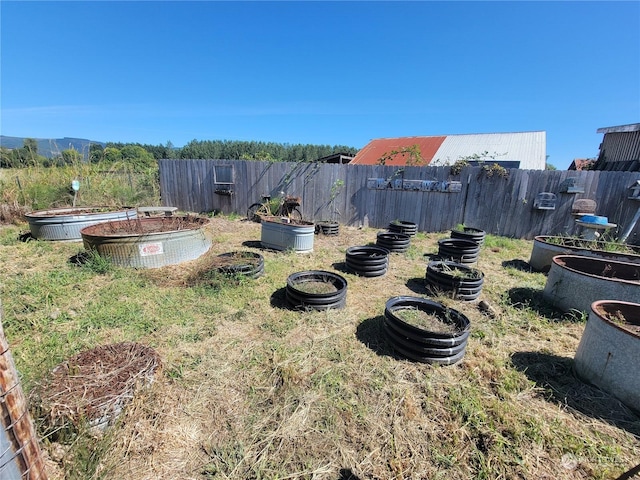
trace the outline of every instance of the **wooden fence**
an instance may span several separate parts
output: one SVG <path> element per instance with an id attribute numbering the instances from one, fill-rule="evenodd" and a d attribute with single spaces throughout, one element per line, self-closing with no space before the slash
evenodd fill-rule
<path id="1" fill-rule="evenodd" d="M 213 160 L 159 160 L 162 204 L 175 206 L 184 211 L 233 213 L 245 215 L 249 205 L 260 200 L 263 194 L 279 196 L 280 192 L 301 197 L 303 218 L 315 221 L 334 220 L 344 225 L 386 228 L 390 221 L 403 220 L 417 223 L 421 232 L 443 232 L 461 224 L 482 229 L 489 233 L 516 238 L 532 239 L 536 235 L 547 235 L 576 233 L 575 217 L 571 213 L 574 200 L 591 199 L 597 203 L 596 214 L 608 217 L 610 223 L 618 224 L 611 232 L 617 238 L 629 227 L 640 205 L 640 201 L 629 199 L 631 186 L 640 178 L 639 172 L 506 170 L 501 172 L 479 167 L 467 167 L 454 176 L 450 167 L 404 167 L 301 163 Z M 545 209 L 535 208 L 540 193 L 555 195 L 555 202 L 546 200 Z M 628 243 L 640 243 L 640 227 L 630 231 Z"/>

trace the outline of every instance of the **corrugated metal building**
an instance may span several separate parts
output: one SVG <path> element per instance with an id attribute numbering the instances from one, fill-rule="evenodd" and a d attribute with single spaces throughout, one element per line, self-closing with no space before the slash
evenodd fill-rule
<path id="1" fill-rule="evenodd" d="M 640 171 L 640 123 L 617 126 L 597 129 L 597 133 L 603 133 L 604 137 L 601 144 L 598 158 L 594 166 L 594 170 L 621 171 Z"/>
<path id="2" fill-rule="evenodd" d="M 360 150 L 350 164 L 371 165 L 379 164 L 381 158 L 387 157 L 393 152 L 401 152 L 386 160 L 385 165 L 404 165 L 413 163 L 408 150 L 417 147 L 423 160 L 418 164 L 436 166 L 454 164 L 458 159 L 479 156 L 478 160 L 500 164 L 508 168 L 542 170 L 546 169 L 546 131 L 534 131 L 533 132 L 466 134 L 435 136 L 421 136 L 375 139 Z"/>

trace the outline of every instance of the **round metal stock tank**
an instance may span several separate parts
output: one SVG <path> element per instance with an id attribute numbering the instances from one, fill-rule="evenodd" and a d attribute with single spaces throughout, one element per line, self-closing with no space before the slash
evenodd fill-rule
<path id="1" fill-rule="evenodd" d="M 529 263 L 534 270 L 542 272 L 548 272 L 551 266 L 552 258 L 557 255 L 577 255 L 640 264 L 640 255 L 628 252 L 605 251 L 605 242 L 588 242 L 560 237 L 548 236 L 535 236 Z M 587 248 L 591 243 L 594 249 Z"/>
<path id="2" fill-rule="evenodd" d="M 569 255 L 558 255 L 553 258 L 543 293 L 543 297 L 557 308 L 563 311 L 577 310 L 587 313 L 594 301 L 605 299 L 625 301 L 640 303 L 640 265 L 624 262 L 619 262 L 595 258 Z"/>
<path id="3" fill-rule="evenodd" d="M 203 229 L 210 223 L 206 218 L 175 216 L 176 217 L 153 217 L 111 222 L 85 227 L 81 232 L 85 250 L 95 251 L 118 266 L 144 268 L 156 268 L 180 263 L 198 258 L 209 250 L 212 242 Z"/>
<path id="4" fill-rule="evenodd" d="M 640 377 L 636 369 L 640 363 L 640 304 L 607 300 L 602 300 L 592 303 L 587 323 L 574 358 L 574 368 L 577 375 L 584 380 L 608 392 L 636 411 L 640 413 Z"/>
<path id="5" fill-rule="evenodd" d="M 80 241 L 82 237 L 80 231 L 88 226 L 104 222 L 137 218 L 137 210 L 133 208 L 127 208 L 116 211 L 108 211 L 109 207 L 78 207 L 74 208 L 62 208 L 32 212 L 25 215 L 29 224 L 32 237 L 40 240 L 59 241 Z"/>

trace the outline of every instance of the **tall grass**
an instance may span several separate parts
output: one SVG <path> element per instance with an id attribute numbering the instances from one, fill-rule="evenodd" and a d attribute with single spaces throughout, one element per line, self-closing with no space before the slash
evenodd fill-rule
<path id="1" fill-rule="evenodd" d="M 317 236 L 311 254 L 258 250 L 265 260 L 265 274 L 258 279 L 208 279 L 210 260 L 221 253 L 252 248 L 261 231 L 259 224 L 215 216 L 207 230 L 214 240 L 209 254 L 198 260 L 160 269 L 140 270 L 105 266 L 100 258 L 91 258 L 81 266 L 68 261 L 82 246 L 64 242 L 17 241 L 18 228 L 6 225 L 0 232 L 0 271 L 5 329 L 26 392 L 50 374 L 52 368 L 78 352 L 107 343 L 132 340 L 152 347 L 161 355 L 164 367 L 149 390 L 140 392 L 105 436 L 96 438 L 80 430 L 69 440 L 42 435 L 43 447 L 55 459 L 50 479 L 128 479 L 185 478 L 245 480 L 249 478 L 334 479 L 342 478 L 383 479 L 555 478 L 616 478 L 636 464 L 640 455 L 640 419 L 614 398 L 580 381 L 572 374 L 572 359 L 585 322 L 568 320 L 545 304 L 541 294 L 547 277 L 526 268 L 532 242 L 489 236 L 477 266 L 486 274 L 481 298 L 495 309 L 495 315 L 485 315 L 475 303 L 446 298 L 433 298 L 468 315 L 473 329 L 462 364 L 443 368 L 405 361 L 385 341 L 382 322 L 385 300 L 394 295 L 425 295 L 425 253 L 436 252 L 439 234 L 420 234 L 412 239 L 412 252 L 391 255 L 389 272 L 380 278 L 362 278 L 343 270 L 346 247 L 374 241 L 376 230 L 344 227 L 338 236 Z M 349 281 L 346 308 L 322 312 L 286 309 L 284 287 L 290 273 L 312 269 L 336 270 Z M 190 282 L 196 274 L 208 282 Z"/>
<path id="2" fill-rule="evenodd" d="M 155 205 L 159 203 L 159 188 L 157 168 L 142 172 L 133 170 L 130 165 L 121 162 L 107 165 L 79 163 L 71 165 L 46 167 L 36 166 L 20 169 L 5 170 L 0 178 L 0 203 L 34 211 L 53 208 L 68 207 L 74 205 L 74 192 L 71 187 L 72 180 L 77 180 L 81 183 L 75 199 L 76 206 L 105 206 L 114 207 L 144 205 Z"/>

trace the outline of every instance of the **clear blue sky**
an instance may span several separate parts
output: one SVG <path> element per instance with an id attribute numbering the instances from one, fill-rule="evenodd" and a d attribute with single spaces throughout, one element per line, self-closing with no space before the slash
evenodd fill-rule
<path id="1" fill-rule="evenodd" d="M 32 2 L 1 1 L 1 134 L 37 138 L 75 137 L 106 141 L 183 145 L 192 140 L 252 140 L 285 143 L 344 145 L 361 148 L 373 138 L 405 136 L 546 130 L 549 162 L 564 170 L 574 158 L 596 157 L 602 137 L 597 128 L 640 122 L 640 2 L 206 2 Z"/>

